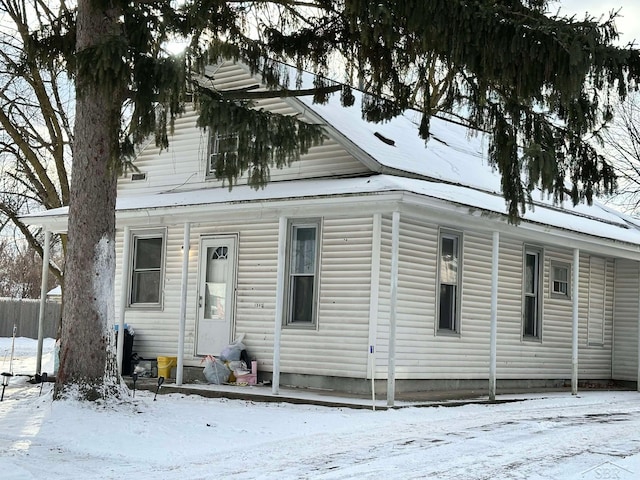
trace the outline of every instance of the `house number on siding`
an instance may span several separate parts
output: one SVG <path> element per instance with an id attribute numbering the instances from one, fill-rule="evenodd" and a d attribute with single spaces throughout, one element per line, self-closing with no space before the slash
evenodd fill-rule
<path id="1" fill-rule="evenodd" d="M 264 303 L 255 303 L 255 308 L 264 308 Z"/>

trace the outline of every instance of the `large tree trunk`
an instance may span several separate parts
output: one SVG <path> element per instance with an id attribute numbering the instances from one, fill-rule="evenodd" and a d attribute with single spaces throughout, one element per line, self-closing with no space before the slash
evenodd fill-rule
<path id="1" fill-rule="evenodd" d="M 61 338 L 60 363 L 56 384 L 56 397 L 71 395 L 77 398 L 93 400 L 113 395 L 119 388 L 119 379 L 115 363 L 115 350 L 113 346 L 115 253 L 115 209 L 117 170 L 116 163 L 122 88 L 117 85 L 122 82 L 119 78 L 107 79 L 103 84 L 96 80 L 97 74 L 79 64 L 76 88 L 75 140 L 72 169 L 72 179 L 69 212 L 68 245 L 65 274 L 65 291 Z M 98 7 L 99 1 L 79 0 L 78 5 L 77 30 L 77 53 L 104 43 L 118 35 L 118 12 Z M 101 60 L 94 57 L 96 68 L 100 68 Z"/>

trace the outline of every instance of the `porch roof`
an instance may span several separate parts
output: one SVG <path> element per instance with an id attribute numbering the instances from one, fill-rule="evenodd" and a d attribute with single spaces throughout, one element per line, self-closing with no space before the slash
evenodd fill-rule
<path id="1" fill-rule="evenodd" d="M 493 214 L 492 221 L 504 224 L 506 220 L 506 207 L 504 199 L 498 194 L 461 186 L 432 181 L 385 175 L 374 175 L 369 177 L 273 182 L 262 189 L 256 190 L 244 185 L 235 187 L 231 190 L 224 188 L 201 189 L 190 191 L 124 197 L 118 198 L 116 209 L 119 218 L 143 215 L 179 216 L 187 208 L 194 208 L 212 205 L 226 205 L 230 210 L 241 207 L 266 209 L 277 208 L 286 212 L 287 205 L 299 206 L 325 199 L 335 199 L 360 198 L 366 202 L 371 197 L 397 192 L 411 195 L 416 203 L 434 201 L 464 209 L 460 213 L 478 212 L 479 216 Z M 542 200 L 524 214 L 522 226 L 530 223 L 553 229 L 583 234 L 615 242 L 622 242 L 640 248 L 640 231 L 626 216 L 594 202 L 592 206 L 583 205 L 559 207 Z M 67 207 L 29 214 L 24 217 L 25 222 L 57 231 L 66 231 Z"/>

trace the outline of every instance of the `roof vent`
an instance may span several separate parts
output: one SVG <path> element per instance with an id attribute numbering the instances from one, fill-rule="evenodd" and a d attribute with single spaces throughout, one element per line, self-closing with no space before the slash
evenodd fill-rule
<path id="1" fill-rule="evenodd" d="M 380 140 L 386 144 L 391 146 L 395 146 L 395 141 L 391 139 L 387 138 L 380 133 L 379 132 L 375 132 L 374 135 Z"/>
<path id="2" fill-rule="evenodd" d="M 131 177 L 131 181 L 141 181 L 146 180 L 146 172 L 139 172 L 137 173 L 132 173 Z"/>

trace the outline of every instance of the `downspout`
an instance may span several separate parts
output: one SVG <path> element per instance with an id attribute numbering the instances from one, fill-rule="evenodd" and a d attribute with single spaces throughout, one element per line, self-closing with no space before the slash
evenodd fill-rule
<path id="1" fill-rule="evenodd" d="M 129 275 L 130 239 L 130 227 L 126 225 L 124 229 L 123 240 L 122 267 L 120 291 L 120 308 L 118 324 L 117 351 L 116 355 L 117 361 L 117 369 L 119 375 L 122 371 L 124 344 L 124 335 L 125 315 L 127 299 L 128 287 L 127 289 Z"/>
<path id="2" fill-rule="evenodd" d="M 36 374 L 41 375 L 43 346 L 45 311 L 47 295 L 48 276 L 50 256 L 50 247 L 51 231 L 45 231 L 43 249 L 42 268 L 40 301 L 39 310 L 37 347 L 36 368 Z"/>
<path id="3" fill-rule="evenodd" d="M 573 251 L 572 287 L 573 300 L 572 313 L 572 380 L 571 378 L 572 395 L 577 395 L 578 391 L 578 339 L 579 317 L 579 249 L 575 248 Z"/>
<path id="4" fill-rule="evenodd" d="M 389 330 L 388 361 L 387 400 L 387 405 L 391 407 L 394 405 L 395 397 L 395 374 L 396 334 L 397 301 L 398 279 L 399 247 L 399 235 L 400 213 L 394 210 L 392 218 L 392 249 L 390 283 L 390 307 Z"/>
<path id="5" fill-rule="evenodd" d="M 183 252 L 181 288 L 179 326 L 178 343 L 178 348 L 176 374 L 176 385 L 181 386 L 183 383 L 184 357 L 185 330 L 186 322 L 187 289 L 188 285 L 189 255 L 190 247 L 190 222 L 184 223 Z"/>
<path id="6" fill-rule="evenodd" d="M 491 303 L 490 343 L 490 361 L 489 384 L 489 397 L 492 402 L 496 397 L 496 374 L 497 352 L 497 308 L 498 286 L 499 256 L 499 232 L 495 231 L 493 233 L 492 258 L 492 272 Z"/>
<path id="7" fill-rule="evenodd" d="M 287 218 L 282 216 L 279 220 L 278 252 L 277 275 L 275 316 L 274 323 L 273 367 L 272 378 L 272 392 L 275 396 L 279 394 L 280 372 L 280 350 L 284 303 L 284 293 L 286 253 Z"/>

